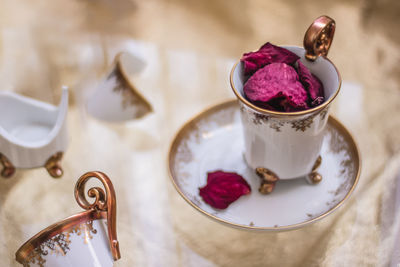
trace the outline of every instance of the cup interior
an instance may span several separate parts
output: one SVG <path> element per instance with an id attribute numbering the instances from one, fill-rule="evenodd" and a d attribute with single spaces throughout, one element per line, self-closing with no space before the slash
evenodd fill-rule
<path id="1" fill-rule="evenodd" d="M 340 76 L 337 70 L 333 64 L 327 59 L 321 56 L 317 58 L 314 62 L 310 61 L 305 58 L 305 52 L 304 48 L 293 46 L 281 46 L 287 49 L 299 56 L 302 63 L 315 75 L 319 78 L 322 83 L 324 87 L 325 102 L 330 102 L 337 94 L 340 87 L 341 81 Z M 246 99 L 243 89 L 244 84 L 246 80 L 244 74 L 243 68 L 243 63 L 239 62 L 234 70 L 233 69 L 232 82 L 233 90 L 237 91 L 241 95 L 243 99 Z"/>
<path id="2" fill-rule="evenodd" d="M 118 55 L 117 56 L 117 60 L 119 60 L 119 62 L 120 66 L 128 77 L 139 73 L 144 69 L 146 64 L 145 63 L 142 59 L 131 54 L 126 52 L 122 52 Z"/>

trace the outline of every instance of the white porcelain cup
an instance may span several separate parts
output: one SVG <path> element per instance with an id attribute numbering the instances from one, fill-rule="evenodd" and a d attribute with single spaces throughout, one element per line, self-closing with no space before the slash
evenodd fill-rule
<path id="1" fill-rule="evenodd" d="M 56 267 L 73 267 L 77 266 L 94 267 L 112 267 L 115 261 L 121 257 L 116 232 L 116 203 L 115 192 L 110 179 L 104 173 L 98 172 L 88 172 L 82 176 L 78 181 L 75 188 L 75 197 L 79 205 L 88 210 L 69 217 L 46 228 L 34 236 L 21 246 L 16 253 L 16 260 L 24 266 L 34 266 L 43 267 L 47 266 Z M 103 184 L 105 191 L 99 187 L 93 187 L 86 191 L 85 186 L 86 182 L 92 178 L 98 178 Z M 95 199 L 93 203 L 88 202 L 84 193 L 87 192 L 88 196 Z"/>
<path id="2" fill-rule="evenodd" d="M 245 147 L 244 156 L 247 163 L 251 168 L 255 169 L 260 167 L 269 169 L 273 172 L 281 179 L 291 179 L 305 176 L 311 172 L 315 162 L 320 154 L 323 138 L 323 134 L 329 115 L 329 109 L 332 102 L 340 90 L 341 82 L 340 75 L 333 63 L 325 57 L 320 56 L 313 62 L 305 59 L 305 51 L 302 47 L 288 46 L 281 46 L 291 51 L 300 57 L 303 64 L 315 75 L 320 79 L 324 86 L 325 102 L 318 106 L 307 110 L 295 112 L 280 112 L 264 109 L 256 106 L 247 99 L 243 91 L 243 87 L 245 80 L 242 62 L 237 63 L 232 69 L 230 77 L 231 86 L 240 103 L 241 117 L 244 133 L 244 137 Z"/>
<path id="3" fill-rule="evenodd" d="M 88 98 L 86 104 L 87 112 L 94 117 L 102 121 L 113 122 L 117 123 L 141 118 L 150 113 L 153 109 L 150 103 L 144 95 L 138 89 L 133 83 L 132 78 L 143 69 L 144 62 L 143 62 L 138 58 L 126 52 L 122 52 L 117 54 L 109 72 L 103 79 Z"/>
<path id="4" fill-rule="evenodd" d="M 53 225 L 39 233 L 29 242 L 28 246 L 24 245 L 20 251 L 20 261 L 25 266 L 48 266 L 61 267 L 84 266 L 109 267 L 113 266 L 114 261 L 110 251 L 107 235 L 106 212 L 87 211 L 75 215 Z"/>

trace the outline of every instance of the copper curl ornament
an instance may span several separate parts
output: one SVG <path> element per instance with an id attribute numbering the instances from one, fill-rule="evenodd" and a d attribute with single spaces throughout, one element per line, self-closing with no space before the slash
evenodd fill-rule
<path id="1" fill-rule="evenodd" d="M 81 176 L 78 180 L 75 187 L 75 198 L 80 207 L 87 210 L 92 210 L 103 211 L 107 212 L 107 219 L 108 235 L 111 253 L 115 261 L 121 258 L 119 247 L 119 243 L 117 239 L 116 226 L 116 200 L 114 188 L 108 176 L 101 172 L 97 171 L 92 172 L 88 172 Z M 87 200 L 85 192 L 85 184 L 92 178 L 97 178 L 102 183 L 105 190 L 99 187 L 95 187 L 91 188 L 87 191 L 87 196 L 95 200 L 91 203 Z"/>

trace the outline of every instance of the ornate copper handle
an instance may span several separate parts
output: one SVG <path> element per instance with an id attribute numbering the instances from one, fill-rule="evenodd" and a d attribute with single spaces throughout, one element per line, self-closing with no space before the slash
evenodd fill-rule
<path id="1" fill-rule="evenodd" d="M 108 176 L 101 172 L 94 171 L 92 172 L 88 172 L 81 176 L 78 180 L 75 187 L 75 198 L 78 203 L 83 209 L 90 210 L 107 211 L 107 218 L 108 234 L 111 252 L 115 261 L 121 258 L 119 247 L 119 243 L 117 239 L 116 226 L 116 200 L 114 188 Z M 87 201 L 85 193 L 85 183 L 92 178 L 96 178 L 101 181 L 104 187 L 105 191 L 101 188 L 97 187 L 90 188 L 87 192 L 88 197 L 95 198 L 94 203 Z"/>
<path id="2" fill-rule="evenodd" d="M 330 47 L 334 36 L 335 28 L 335 21 L 331 18 L 327 16 L 320 16 L 311 24 L 305 34 L 303 44 L 306 51 L 305 57 L 307 60 L 314 61 L 320 56 L 327 56 Z"/>

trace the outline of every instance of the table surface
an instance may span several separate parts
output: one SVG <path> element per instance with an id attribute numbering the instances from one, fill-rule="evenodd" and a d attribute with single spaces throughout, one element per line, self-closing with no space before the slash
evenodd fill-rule
<path id="1" fill-rule="evenodd" d="M 292 0 L 280 1 L 242 0 L 230 1 L 216 0 L 198 1 L 192 0 L 106 1 L 40 1 L 0 0 L 0 79 L 2 88 L 54 104 L 58 103 L 62 85 L 71 86 L 68 120 L 70 144 L 63 160 L 64 176 L 60 179 L 51 179 L 44 169 L 20 170 L 10 179 L 0 179 L 0 255 L 2 266 L 19 266 L 14 260 L 14 254 L 22 243 L 45 227 L 81 210 L 74 200 L 73 189 L 79 176 L 90 170 L 101 170 L 110 176 L 115 186 L 118 202 L 118 231 L 122 257 L 114 266 L 386 266 L 391 262 L 400 227 L 400 213 L 396 211 L 396 182 L 400 168 L 400 61 L 399 2 L 374 0 L 322 2 L 307 0 L 300 3 Z M 228 82 L 229 70 L 243 52 L 253 50 L 268 40 L 277 44 L 302 45 L 304 32 L 312 21 L 321 14 L 327 14 L 337 21 L 337 30 L 329 56 L 340 71 L 344 84 L 331 112 L 352 132 L 361 151 L 362 173 L 357 188 L 347 203 L 324 220 L 298 230 L 275 233 L 248 232 L 227 227 L 207 218 L 188 205 L 174 189 L 168 177 L 167 158 L 170 142 L 183 123 L 209 106 L 234 98 Z M 104 123 L 87 115 L 84 108 L 85 96 L 108 70 L 115 55 L 118 51 L 129 51 L 147 62 L 142 72 L 133 78 L 136 86 L 152 103 L 155 112 L 139 120 L 117 124 Z"/>

